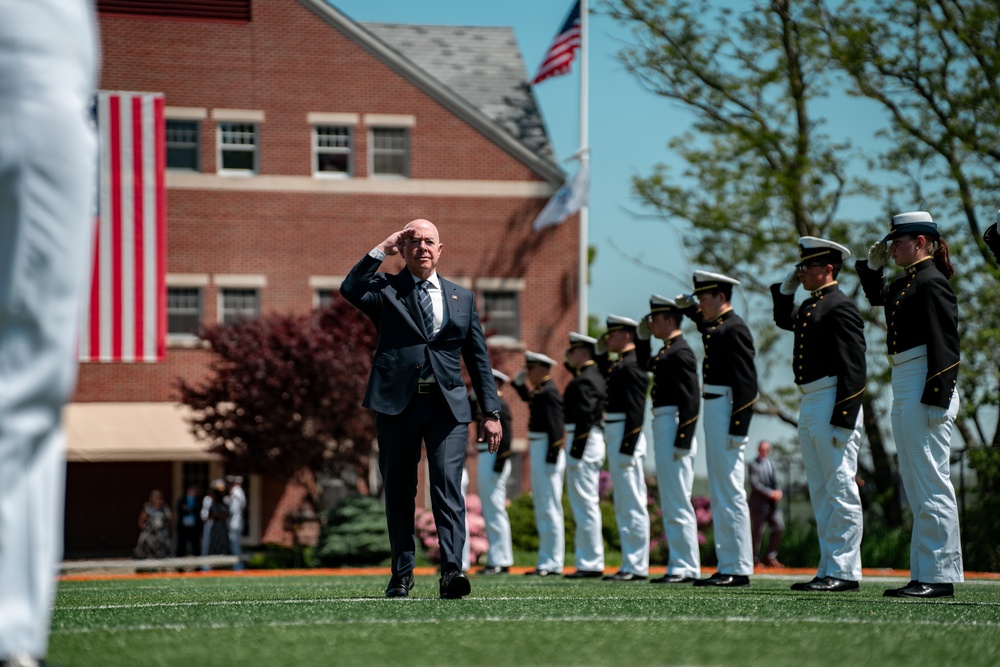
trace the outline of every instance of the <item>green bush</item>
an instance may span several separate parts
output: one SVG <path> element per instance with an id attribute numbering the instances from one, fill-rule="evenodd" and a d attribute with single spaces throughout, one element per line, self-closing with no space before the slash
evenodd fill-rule
<path id="1" fill-rule="evenodd" d="M 780 547 L 778 557 L 781 562 L 790 567 L 800 567 L 813 568 L 818 565 L 820 557 L 818 534 L 814 520 L 805 520 L 787 523 Z M 766 530 L 761 541 L 769 539 Z"/>
<path id="2" fill-rule="evenodd" d="M 253 552 L 247 560 L 246 565 L 247 569 L 271 570 L 301 568 L 304 564 L 312 566 L 312 547 L 304 547 L 301 554 L 297 554 L 293 548 L 274 544 L 268 544 L 265 549 Z"/>
<path id="3" fill-rule="evenodd" d="M 366 496 L 355 496 L 343 500 L 323 517 L 319 543 L 313 554 L 314 564 L 330 567 L 379 565 L 391 557 L 384 507 L 379 499 Z"/>
<path id="4" fill-rule="evenodd" d="M 862 567 L 901 569 L 908 570 L 910 566 L 910 540 L 911 532 L 909 527 L 902 527 L 890 528 L 880 521 L 870 520 L 866 517 L 861 548 Z"/>
<path id="5" fill-rule="evenodd" d="M 966 512 L 966 522 L 962 527 L 965 565 L 969 570 L 995 572 L 1000 570 L 1000 488 L 1000 448 L 973 448 L 968 450 L 969 463 L 977 477 L 976 497 Z"/>

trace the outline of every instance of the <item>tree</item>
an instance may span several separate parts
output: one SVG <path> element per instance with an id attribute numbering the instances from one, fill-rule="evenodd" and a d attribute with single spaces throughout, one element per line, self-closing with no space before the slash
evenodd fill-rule
<path id="1" fill-rule="evenodd" d="M 361 407 L 375 344 L 375 332 L 369 320 L 337 294 L 331 306 L 305 315 L 270 314 L 256 320 L 242 320 L 231 326 L 213 325 L 201 334 L 212 354 L 207 377 L 199 382 L 178 381 L 180 400 L 192 408 L 191 432 L 209 443 L 211 451 L 222 456 L 232 468 L 249 472 L 262 472 L 290 476 L 302 467 L 333 475 L 354 473 L 361 493 L 367 493 L 368 462 L 375 431 L 371 412 Z"/>
<path id="2" fill-rule="evenodd" d="M 757 1 L 740 14 L 706 0 L 606 0 L 603 7 L 616 19 L 632 28 L 633 44 L 622 49 L 618 58 L 649 91 L 689 109 L 693 115 L 692 128 L 667 143 L 688 165 L 678 179 L 662 164 L 651 175 L 636 177 L 633 184 L 638 198 L 667 220 L 683 222 L 688 256 L 696 264 L 739 276 L 754 305 L 746 318 L 754 329 L 762 372 L 789 364 L 790 342 L 778 333 L 770 318 L 768 287 L 790 269 L 796 259 L 795 242 L 799 236 L 810 235 L 834 239 L 854 248 L 867 248 L 867 240 L 882 230 L 839 217 L 844 198 L 869 192 L 866 186 L 849 178 L 849 165 L 854 154 L 849 141 L 834 141 L 822 131 L 824 120 L 815 110 L 831 86 L 830 62 L 817 6 L 790 0 Z M 884 383 L 870 382 L 863 407 L 872 463 L 862 465 L 863 474 L 877 489 L 876 497 L 887 524 L 900 525 L 902 518 L 897 488 L 879 424 L 889 422 L 881 396 Z M 755 410 L 794 425 L 797 392 L 787 386 L 763 392 Z M 861 299 L 857 285 L 853 294 L 873 328 L 879 317 Z"/>

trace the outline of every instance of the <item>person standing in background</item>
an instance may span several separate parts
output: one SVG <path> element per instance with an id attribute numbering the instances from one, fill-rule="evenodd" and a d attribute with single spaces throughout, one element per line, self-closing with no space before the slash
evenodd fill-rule
<path id="1" fill-rule="evenodd" d="M 201 499 L 199 497 L 199 488 L 195 485 L 190 485 L 184 497 L 178 500 L 176 513 L 177 519 L 177 540 L 175 553 L 176 557 L 197 556 L 201 555 L 202 529 L 202 522 L 200 514 Z"/>
<path id="2" fill-rule="evenodd" d="M 238 558 L 232 567 L 235 571 L 243 570 L 241 543 L 244 525 L 244 515 L 247 502 L 246 496 L 242 486 L 244 477 L 237 475 L 231 475 L 226 478 L 229 486 L 228 503 L 229 513 L 228 524 L 229 540 L 231 553 Z"/>
<path id="3" fill-rule="evenodd" d="M 511 409 L 503 394 L 505 387 L 510 381 L 510 377 L 496 369 L 492 369 L 501 409 L 500 421 L 503 432 L 498 451 L 491 453 L 486 443 L 479 443 L 477 462 L 478 491 L 489 545 L 485 567 L 477 573 L 483 575 L 498 575 L 507 574 L 513 562 L 513 552 L 510 522 L 506 509 L 507 485 L 511 471 L 511 458 L 512 424 Z"/>
<path id="4" fill-rule="evenodd" d="M 91 261 L 98 145 L 91 115 L 98 69 L 99 49 L 91 3 L 85 0 L 0 0 L 0 661 L 11 667 L 32 667 L 47 655 L 56 568 L 62 556 L 66 459 L 61 412 L 76 382 L 78 317 Z"/>
<path id="5" fill-rule="evenodd" d="M 777 487 L 773 465 L 769 458 L 771 444 L 763 439 L 758 445 L 758 457 L 748 463 L 748 476 L 750 487 L 748 502 L 750 512 L 753 549 L 755 567 L 761 565 L 768 567 L 783 567 L 777 558 L 784 530 L 784 524 L 780 503 L 783 493 Z M 768 547 L 764 557 L 760 559 L 760 552 L 763 532 L 766 525 L 770 530 Z"/>

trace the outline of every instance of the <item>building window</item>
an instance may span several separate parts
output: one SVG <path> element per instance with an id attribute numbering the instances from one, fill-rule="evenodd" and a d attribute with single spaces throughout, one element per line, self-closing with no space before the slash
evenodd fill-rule
<path id="1" fill-rule="evenodd" d="M 237 122 L 220 122 L 218 126 L 220 159 L 219 163 L 220 171 L 230 172 L 255 173 L 257 168 L 257 125 L 253 123 Z"/>
<path id="2" fill-rule="evenodd" d="M 519 309 L 519 292 L 507 290 L 483 291 L 484 322 L 483 327 L 488 337 L 494 336 L 516 340 L 520 340 Z"/>
<path id="3" fill-rule="evenodd" d="M 353 170 L 353 162 L 352 158 L 353 146 L 352 128 L 348 126 L 318 125 L 313 127 L 314 135 L 314 174 L 350 176 Z"/>
<path id="4" fill-rule="evenodd" d="M 316 289 L 315 296 L 315 300 L 316 308 L 323 309 L 330 307 L 333 304 L 336 297 L 337 291 L 333 289 L 324 288 Z"/>
<path id="5" fill-rule="evenodd" d="M 223 325 L 233 325 L 241 319 L 256 319 L 260 314 L 260 306 L 259 291 L 255 288 L 222 288 L 220 293 L 221 303 L 220 312 Z"/>
<path id="6" fill-rule="evenodd" d="M 202 318 L 202 289 L 197 287 L 167 287 L 167 333 L 171 335 L 196 336 L 201 326 Z"/>
<path id="7" fill-rule="evenodd" d="M 199 121 L 193 120 L 168 120 L 165 127 L 166 165 L 168 169 L 195 171 L 200 171 L 200 160 Z"/>
<path id="8" fill-rule="evenodd" d="M 372 128 L 371 152 L 372 156 L 372 174 L 378 176 L 386 175 L 395 176 L 408 176 L 408 130 L 404 128 Z"/>

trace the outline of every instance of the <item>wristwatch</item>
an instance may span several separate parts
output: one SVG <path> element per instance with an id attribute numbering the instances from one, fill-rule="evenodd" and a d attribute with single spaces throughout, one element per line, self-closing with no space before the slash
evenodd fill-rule
<path id="1" fill-rule="evenodd" d="M 499 421 L 501 417 L 501 410 L 498 409 L 491 412 L 487 413 L 487 418 Z"/>

